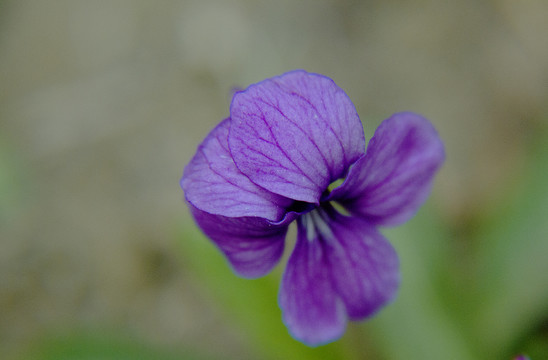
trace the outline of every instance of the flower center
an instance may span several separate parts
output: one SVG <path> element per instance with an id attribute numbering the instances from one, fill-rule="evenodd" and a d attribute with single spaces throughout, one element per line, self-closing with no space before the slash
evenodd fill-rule
<path id="1" fill-rule="evenodd" d="M 333 232 L 329 224 L 335 220 L 334 218 L 337 214 L 337 212 L 333 206 L 329 203 L 325 202 L 318 207 L 302 215 L 298 220 L 300 229 L 306 232 L 306 236 L 308 241 L 320 240 L 329 242 L 333 240 L 334 238 Z"/>
<path id="2" fill-rule="evenodd" d="M 314 209 L 314 204 L 309 203 L 302 201 L 294 201 L 291 205 L 286 211 L 289 212 L 306 213 L 313 209 Z"/>

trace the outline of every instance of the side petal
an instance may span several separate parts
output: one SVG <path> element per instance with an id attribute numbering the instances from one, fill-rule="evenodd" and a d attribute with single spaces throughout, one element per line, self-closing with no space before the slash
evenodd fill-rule
<path id="1" fill-rule="evenodd" d="M 381 123 L 368 145 L 367 152 L 351 167 L 346 179 L 343 183 L 330 194 L 329 199 L 336 200 L 341 203 L 351 212 L 367 218 L 371 223 L 388 226 L 400 224 L 412 217 L 428 196 L 433 178 L 445 159 L 444 146 L 436 131 L 429 121 L 421 116 L 410 112 L 395 114 Z"/>
<path id="2" fill-rule="evenodd" d="M 353 320 L 361 320 L 374 314 L 393 299 L 396 295 L 400 280 L 399 265 L 398 257 L 393 247 L 370 223 L 363 219 L 332 213 L 330 220 L 330 227 L 333 234 L 333 240 L 326 240 L 328 251 L 329 266 L 335 290 L 344 302 L 348 316 Z"/>
<path id="3" fill-rule="evenodd" d="M 191 211 L 196 221 L 205 234 L 214 242 L 227 258 L 235 272 L 239 275 L 246 278 L 256 278 L 267 274 L 279 261 L 284 249 L 284 241 L 287 231 L 289 222 L 293 220 L 294 215 L 285 218 L 282 222 L 274 224 L 265 219 L 254 217 L 226 217 L 207 213 L 198 209 L 190 204 Z"/>
<path id="4" fill-rule="evenodd" d="M 315 346 L 336 340 L 344 333 L 346 325 L 346 317 L 343 304 L 333 288 L 326 251 L 322 243 L 316 239 L 310 241 L 307 237 L 307 227 L 300 218 L 298 224 L 298 235 L 295 247 L 288 261 L 282 280 L 278 301 L 283 313 L 283 320 L 292 336 L 298 340 L 310 346 Z"/>
<path id="5" fill-rule="evenodd" d="M 214 128 L 198 148 L 196 154 L 186 167 L 181 182 L 181 186 L 184 191 L 187 201 L 199 209 L 208 213 L 230 217 L 256 216 L 268 219 L 276 222 L 285 215 L 285 208 L 291 204 L 292 200 L 283 197 L 272 193 L 254 184 L 243 174 L 236 167 L 228 149 L 228 133 L 231 119 L 226 119 Z"/>
<path id="6" fill-rule="evenodd" d="M 327 77 L 302 71 L 294 71 L 272 78 L 251 86 L 246 90 L 235 95 L 231 105 L 231 115 L 232 121 L 229 136 L 230 151 L 238 168 L 256 184 L 277 194 L 296 200 L 318 204 L 322 194 L 331 182 L 345 175 L 347 169 L 364 151 L 365 143 L 362 125 L 352 103 L 343 90 Z"/>

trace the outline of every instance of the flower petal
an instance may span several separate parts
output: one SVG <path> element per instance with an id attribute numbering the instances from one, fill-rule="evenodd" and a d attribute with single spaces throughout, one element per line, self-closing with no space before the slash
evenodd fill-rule
<path id="1" fill-rule="evenodd" d="M 296 246 L 289 260 L 283 278 L 279 298 L 279 304 L 283 311 L 283 318 L 292 335 L 299 340 L 311 345 L 316 345 L 334 340 L 341 336 L 344 331 L 347 317 L 356 321 L 372 315 L 393 299 L 399 286 L 399 262 L 395 250 L 375 228 L 364 219 L 345 216 L 338 213 L 329 205 L 325 204 L 320 208 L 308 213 L 298 219 L 298 237 Z"/>
<path id="2" fill-rule="evenodd" d="M 230 119 L 226 119 L 214 128 L 199 147 L 194 157 L 185 169 L 181 182 L 187 201 L 201 210 L 213 214 L 231 217 L 256 216 L 275 221 L 280 220 L 285 214 L 285 208 L 291 205 L 293 201 L 270 192 L 254 184 L 243 174 L 236 167 L 228 149 L 228 131 L 230 124 Z"/>
<path id="3" fill-rule="evenodd" d="M 364 151 L 365 143 L 362 125 L 352 103 L 346 94 L 330 78 L 301 71 L 293 71 L 251 86 L 246 90 L 235 95 L 231 105 L 231 116 L 232 120 L 229 136 L 229 147 L 237 167 L 254 183 L 270 191 L 292 199 L 312 203 L 318 203 L 322 194 L 331 182 L 345 175 L 347 169 Z"/>
<path id="4" fill-rule="evenodd" d="M 345 216 L 332 212 L 329 225 L 334 238 L 330 240 L 326 239 L 329 251 L 329 265 L 335 290 L 345 303 L 347 314 L 351 320 L 361 320 L 374 314 L 393 299 L 396 294 L 400 281 L 399 262 L 396 252 L 389 242 L 369 223 L 365 219 Z"/>
<path id="5" fill-rule="evenodd" d="M 283 252 L 285 236 L 290 222 L 296 217 L 296 213 L 291 213 L 279 223 L 273 223 L 265 219 L 254 217 L 239 217 L 235 218 L 209 214 L 189 204 L 192 213 L 196 221 L 203 231 L 219 248 L 227 258 L 237 274 L 246 278 L 256 278 L 267 274 L 278 263 Z"/>
<path id="6" fill-rule="evenodd" d="M 282 280 L 279 296 L 279 305 L 283 312 L 283 320 L 294 338 L 311 346 L 315 346 L 335 340 L 344 334 L 346 323 L 346 317 L 343 304 L 333 288 L 330 276 L 326 250 L 320 241 L 308 241 L 307 236 L 307 229 L 302 220 L 298 219 L 298 238 L 294 249 L 288 261 Z"/>
<path id="7" fill-rule="evenodd" d="M 379 225 L 396 225 L 407 221 L 418 209 L 428 196 L 434 175 L 441 166 L 445 157 L 443 144 L 436 131 L 427 119 L 413 113 L 407 112 L 395 114 L 381 123 L 368 145 L 367 153 L 359 159 L 351 168 L 344 183 L 333 190 L 328 199 L 336 200 L 342 204 L 351 212 L 365 217 L 372 223 Z"/>

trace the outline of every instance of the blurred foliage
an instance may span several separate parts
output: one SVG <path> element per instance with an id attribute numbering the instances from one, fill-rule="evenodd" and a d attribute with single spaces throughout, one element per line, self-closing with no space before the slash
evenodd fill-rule
<path id="1" fill-rule="evenodd" d="M 21 200 L 21 191 L 23 179 L 19 174 L 20 170 L 17 165 L 18 163 L 13 155 L 9 146 L 8 141 L 2 138 L 2 134 L 0 134 L 0 226 L 6 224 L 17 210 Z"/>
<path id="2" fill-rule="evenodd" d="M 480 246 L 477 253 L 478 271 L 476 289 L 481 296 L 470 300 L 476 303 L 476 320 L 478 340 L 494 354 L 500 356 L 509 351 L 518 352 L 524 347 L 532 359 L 548 359 L 548 223 L 545 218 L 548 212 L 548 129 L 544 123 L 530 135 L 529 152 L 525 169 L 516 187 L 510 190 L 507 197 L 483 224 L 478 232 L 476 241 Z"/>
<path id="3" fill-rule="evenodd" d="M 68 336 L 53 338 L 45 340 L 31 348 L 23 359 L 34 360 L 177 360 L 212 360 L 212 358 L 201 355 L 191 352 L 170 352 L 163 350 L 158 350 L 144 345 L 135 339 L 120 338 L 119 336 L 111 334 L 110 335 L 104 334 L 99 335 L 83 332 Z"/>

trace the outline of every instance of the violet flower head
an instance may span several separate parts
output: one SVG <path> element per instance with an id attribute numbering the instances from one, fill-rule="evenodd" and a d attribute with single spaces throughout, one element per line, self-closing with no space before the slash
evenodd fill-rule
<path id="1" fill-rule="evenodd" d="M 444 160 L 444 147 L 435 129 L 425 118 L 410 112 L 394 114 L 379 126 L 365 151 L 365 139 L 362 125 L 353 104 L 343 90 L 327 77 L 302 71 L 293 71 L 250 86 L 234 95 L 230 109 L 230 116 L 209 133 L 184 171 L 181 184 L 193 216 L 203 231 L 225 255 L 235 272 L 243 277 L 254 278 L 265 275 L 278 263 L 283 252 L 286 233 L 290 222 L 297 221 L 297 240 L 282 278 L 278 301 L 283 313 L 283 320 L 293 337 L 311 346 L 327 343 L 340 337 L 344 332 L 347 320 L 361 320 L 375 313 L 394 298 L 400 281 L 398 256 L 392 246 L 378 231 L 376 227 L 398 225 L 408 220 L 426 199 L 434 176 Z M 341 184 L 331 190 L 334 181 Z"/>

